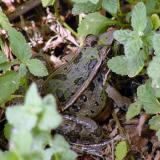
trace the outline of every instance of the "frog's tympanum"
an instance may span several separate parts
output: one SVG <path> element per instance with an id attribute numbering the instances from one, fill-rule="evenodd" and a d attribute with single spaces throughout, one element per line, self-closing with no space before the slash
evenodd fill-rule
<path id="1" fill-rule="evenodd" d="M 52 93 L 56 98 L 59 109 L 63 108 L 65 105 L 82 85 L 87 79 L 90 74 L 97 63 L 101 53 L 102 46 L 98 44 L 98 37 L 91 35 L 86 38 L 84 46 L 80 50 L 78 56 L 70 62 L 63 66 L 57 69 L 46 81 L 44 86 L 45 94 Z M 74 118 L 75 120 L 74 124 L 76 124 L 79 126 L 73 125 L 72 124 L 72 128 L 69 124 L 71 119 L 65 117 L 65 120 L 62 126 L 63 126 L 64 130 L 68 131 L 68 126 L 70 126 L 70 136 L 74 130 L 73 135 L 80 140 L 78 133 L 80 133 L 80 129 L 82 131 L 81 134 L 84 134 L 83 139 L 86 139 L 86 134 L 82 128 L 82 126 L 85 126 L 86 130 L 89 129 L 88 133 L 88 137 L 90 137 L 90 140 L 95 139 L 95 136 L 91 136 L 90 133 L 101 135 L 101 132 L 96 124 L 92 119 L 96 119 L 97 116 L 105 109 L 110 109 L 108 105 L 109 99 L 106 94 L 103 79 L 106 72 L 106 69 L 103 68 L 104 64 L 102 64 L 96 75 L 87 88 L 79 97 L 74 104 L 67 109 L 64 113 L 66 115 L 72 115 L 72 122 Z M 73 126 L 78 128 L 74 129 L 73 130 Z M 86 123 L 84 124 L 80 122 Z"/>

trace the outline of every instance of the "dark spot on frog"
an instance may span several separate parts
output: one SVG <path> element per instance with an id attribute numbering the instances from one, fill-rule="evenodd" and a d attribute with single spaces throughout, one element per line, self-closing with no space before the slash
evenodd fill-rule
<path id="1" fill-rule="evenodd" d="M 95 85 L 92 81 L 89 86 L 89 89 L 93 92 L 95 88 Z"/>
<path id="2" fill-rule="evenodd" d="M 100 84 L 103 84 L 103 80 L 102 76 L 99 76 L 98 79 L 97 79 Z"/>
<path id="3" fill-rule="evenodd" d="M 81 99 L 84 103 L 85 102 L 87 101 L 87 97 L 85 95 L 81 95 L 80 97 L 80 101 Z"/>
<path id="4" fill-rule="evenodd" d="M 74 84 L 77 85 L 82 85 L 84 81 L 83 77 L 78 77 L 80 78 L 75 79 Z"/>
<path id="5" fill-rule="evenodd" d="M 79 112 L 81 108 L 80 107 L 80 106 L 73 104 L 71 108 L 73 112 Z"/>
<path id="6" fill-rule="evenodd" d="M 94 114 L 96 112 L 93 110 L 91 110 L 91 113 Z"/>
<path id="7" fill-rule="evenodd" d="M 72 131 L 70 131 L 69 135 L 65 137 L 68 138 L 69 138 L 70 141 L 74 143 L 78 141 L 76 140 L 82 138 L 79 136 L 81 135 L 77 133 L 76 135 L 75 132 L 76 130 Z"/>
<path id="8" fill-rule="evenodd" d="M 57 98 L 58 97 L 61 102 L 65 102 L 66 100 L 66 99 L 62 90 L 58 89 L 56 91 Z"/>
<path id="9" fill-rule="evenodd" d="M 64 81 L 67 79 L 67 75 L 63 74 L 58 74 L 54 76 L 54 79 L 58 79 Z"/>
<path id="10" fill-rule="evenodd" d="M 96 100 L 95 105 L 98 106 L 99 106 L 99 104 Z"/>
<path id="11" fill-rule="evenodd" d="M 94 60 L 90 60 L 89 64 L 88 65 L 88 70 L 93 69 L 97 62 L 97 60 L 95 58 Z"/>
<path id="12" fill-rule="evenodd" d="M 78 64 L 82 56 L 82 54 L 80 52 L 79 55 L 73 60 L 73 64 Z"/>

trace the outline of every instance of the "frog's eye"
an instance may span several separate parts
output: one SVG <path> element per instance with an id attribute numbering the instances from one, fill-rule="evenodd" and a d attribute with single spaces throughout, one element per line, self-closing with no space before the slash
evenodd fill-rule
<path id="1" fill-rule="evenodd" d="M 84 46 L 87 47 L 93 47 L 97 44 L 98 38 L 97 36 L 93 35 L 89 34 L 91 35 L 87 35 L 85 39 L 85 43 Z"/>
<path id="2" fill-rule="evenodd" d="M 97 59 L 93 59 L 95 60 L 90 60 L 90 61 L 88 65 L 88 70 L 90 70 L 94 68 L 94 67 L 97 63 Z"/>
<path id="3" fill-rule="evenodd" d="M 66 100 L 66 98 L 63 91 L 64 90 L 58 89 L 56 90 L 56 94 L 58 98 L 60 101 L 61 102 L 65 102 Z"/>

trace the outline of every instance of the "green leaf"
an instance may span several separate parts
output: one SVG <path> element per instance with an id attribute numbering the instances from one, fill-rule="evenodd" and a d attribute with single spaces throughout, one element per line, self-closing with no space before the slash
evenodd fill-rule
<path id="1" fill-rule="evenodd" d="M 8 33 L 10 44 L 11 50 L 12 48 L 13 53 L 21 62 L 26 63 L 24 62 L 31 58 L 32 54 L 30 47 L 21 33 L 16 30 L 17 29 L 12 28 L 8 20 L 8 19 L 5 14 L 1 11 L 0 12 L 0 25 L 1 25 L 3 29 L 5 29 Z"/>
<path id="2" fill-rule="evenodd" d="M 137 54 L 133 56 L 126 58 L 128 71 L 128 76 L 130 77 L 134 77 L 134 76 L 138 75 L 139 71 L 140 73 L 144 66 L 144 58 L 143 51 L 139 51 L 141 52 L 137 52 Z"/>
<path id="3" fill-rule="evenodd" d="M 142 37 L 142 38 L 148 34 L 151 34 L 149 33 L 155 31 L 153 29 L 153 25 L 150 17 L 147 17 L 147 24 L 145 29 L 143 33 L 144 33 Z"/>
<path id="4" fill-rule="evenodd" d="M 98 3 L 99 0 L 89 0 L 90 2 L 95 4 Z"/>
<path id="5" fill-rule="evenodd" d="M 159 46 L 160 42 L 160 34 L 156 34 L 156 32 L 153 37 L 153 47 L 155 51 L 155 55 L 160 56 L 160 44 Z"/>
<path id="6" fill-rule="evenodd" d="M 19 82 L 20 78 L 18 75 L 18 73 L 11 71 L 9 72 L 8 72 L 0 76 L 0 104 L 4 103 L 10 98 L 11 94 L 12 94 L 17 90 L 19 86 Z"/>
<path id="7" fill-rule="evenodd" d="M 41 77 L 43 76 L 47 76 L 48 74 L 47 68 L 45 66 L 40 60 L 36 59 L 31 59 L 27 61 L 26 64 L 29 70 L 33 75 Z"/>
<path id="8" fill-rule="evenodd" d="M 71 0 L 75 3 L 83 3 L 90 2 L 94 4 L 97 4 L 99 0 Z"/>
<path id="9" fill-rule="evenodd" d="M 25 77 L 27 73 L 28 70 L 27 69 L 25 64 L 21 63 L 19 67 L 19 73 L 20 77 Z"/>
<path id="10" fill-rule="evenodd" d="M 134 32 L 130 33 L 132 34 L 131 37 L 133 38 L 128 39 L 128 40 L 124 46 L 124 48 L 125 54 L 127 58 L 131 58 L 137 55 L 138 54 L 139 54 L 140 49 L 143 45 L 143 43 L 140 37 Z"/>
<path id="11" fill-rule="evenodd" d="M 89 34 L 99 35 L 101 33 L 106 30 L 106 27 L 114 24 L 114 21 L 111 20 L 101 15 L 100 13 L 96 12 L 95 13 L 91 13 L 86 16 L 85 17 L 80 24 L 78 28 L 78 33 L 79 37 L 84 37 Z"/>
<path id="12" fill-rule="evenodd" d="M 8 32 L 10 44 L 12 50 L 14 55 L 21 61 L 25 63 L 27 60 L 31 58 L 32 54 L 30 47 L 27 43 L 25 39 L 22 34 L 13 28 L 10 28 L 7 30 Z"/>
<path id="13" fill-rule="evenodd" d="M 16 59 L 11 61 L 5 62 L 0 64 L 0 71 L 6 72 L 11 69 L 12 66 L 18 64 L 18 61 Z"/>
<path id="14" fill-rule="evenodd" d="M 7 58 L 5 54 L 1 51 L 0 52 L 0 64 L 6 62 L 7 60 Z"/>
<path id="15" fill-rule="evenodd" d="M 142 33 L 145 29 L 147 24 L 147 21 L 146 8 L 143 2 L 141 2 L 137 3 L 137 4 L 132 11 L 131 21 L 131 25 L 132 25 L 134 31 L 138 32 L 139 35 L 142 35 Z"/>
<path id="16" fill-rule="evenodd" d="M 12 151 L 6 151 L 4 152 L 0 151 L 0 159 L 3 160 L 23 160 L 21 156 L 19 155 L 20 154 Z"/>
<path id="17" fill-rule="evenodd" d="M 126 156 L 128 152 L 128 147 L 126 141 L 121 141 L 116 145 L 115 152 L 116 160 L 123 160 Z"/>
<path id="18" fill-rule="evenodd" d="M 11 137 L 10 142 L 12 145 L 11 144 L 11 149 L 16 150 L 23 155 L 24 154 L 30 154 L 32 150 L 31 145 L 32 145 L 33 137 L 31 132 L 27 130 L 23 129 L 19 130 L 15 130 L 14 133 L 13 131 Z"/>
<path id="19" fill-rule="evenodd" d="M 157 30 L 160 26 L 160 19 L 158 15 L 156 14 L 152 14 L 151 19 L 154 31 L 155 30 Z"/>
<path id="20" fill-rule="evenodd" d="M 153 13 L 156 6 L 157 0 L 155 1 L 151 0 L 147 0 L 145 4 L 146 4 L 146 9 L 148 14 Z"/>
<path id="21" fill-rule="evenodd" d="M 160 69 L 159 71 L 160 65 L 160 57 L 156 56 L 152 58 L 154 59 L 150 62 L 148 67 L 147 70 L 149 76 L 152 80 L 152 86 L 155 88 L 160 88 Z"/>
<path id="22" fill-rule="evenodd" d="M 108 67 L 114 72 L 121 75 L 128 75 L 127 65 L 126 58 L 125 56 L 115 56 L 117 57 L 112 57 L 112 59 L 110 59 L 107 63 Z"/>
<path id="23" fill-rule="evenodd" d="M 10 124 L 16 128 L 20 128 L 20 129 L 25 127 L 25 129 L 30 130 L 34 128 L 36 124 L 37 120 L 37 116 L 33 113 L 32 112 L 32 111 L 29 112 L 26 107 L 22 106 L 16 106 L 12 107 L 8 107 L 6 112 L 6 116 L 9 123 Z"/>
<path id="24" fill-rule="evenodd" d="M 153 88 L 155 95 L 157 98 L 160 98 L 160 88 Z"/>
<path id="25" fill-rule="evenodd" d="M 143 48 L 146 49 L 144 48 L 151 50 L 153 50 L 153 36 L 155 32 L 153 31 L 149 31 L 149 33 L 145 33 L 145 35 L 144 35 L 142 40 L 143 42 Z M 149 55 L 147 54 L 146 54 L 147 56 Z"/>
<path id="26" fill-rule="evenodd" d="M 5 129 L 7 132 L 7 136 L 9 139 L 9 151 L 4 152 L 0 152 L 0 159 L 7 160 L 22 160 L 26 159 L 33 160 L 50 160 L 54 158 L 59 158 L 62 160 L 75 160 L 77 156 L 74 152 L 70 150 L 69 144 L 65 141 L 63 137 L 57 135 L 53 138 L 51 134 L 51 128 L 55 129 L 62 121 L 62 117 L 57 110 L 56 105 L 56 101 L 51 94 L 47 96 L 42 100 L 39 96 L 36 85 L 32 84 L 27 93 L 25 100 L 25 104 L 20 106 L 14 106 L 6 108 L 6 116 L 9 125 L 9 129 Z M 41 108 L 41 110 L 34 109 L 36 108 L 34 107 Z"/>
<path id="27" fill-rule="evenodd" d="M 145 84 L 138 87 L 137 92 L 138 100 L 143 107 L 146 112 L 147 113 L 151 114 L 155 114 L 160 112 L 160 104 L 158 100 L 155 96 L 153 88 L 151 86 L 151 82 L 149 81 L 148 80 Z"/>
<path id="28" fill-rule="evenodd" d="M 7 17 L 2 11 L 1 9 L 0 11 L 0 27 L 1 25 L 4 29 L 10 27 L 11 27 L 10 23 Z"/>
<path id="29" fill-rule="evenodd" d="M 33 136 L 34 134 L 34 140 L 32 144 L 33 149 L 36 151 L 39 151 L 37 150 L 41 151 L 43 147 L 44 148 L 45 148 L 47 144 L 52 142 L 53 138 L 50 133 L 50 130 L 49 132 L 38 130 L 34 130 Z"/>
<path id="30" fill-rule="evenodd" d="M 12 132 L 12 126 L 8 123 L 6 123 L 5 126 L 4 130 L 4 134 L 6 139 L 9 140 Z"/>
<path id="31" fill-rule="evenodd" d="M 41 0 L 42 2 L 43 7 L 45 7 L 50 6 L 54 4 L 55 0 Z"/>
<path id="32" fill-rule="evenodd" d="M 35 83 L 33 83 L 30 87 L 28 91 L 27 92 L 26 96 L 25 97 L 25 106 L 26 106 L 31 109 L 32 113 L 35 113 L 36 114 L 41 112 L 42 110 L 42 109 L 41 105 L 42 101 L 39 95 L 38 94 L 38 90 Z"/>
<path id="33" fill-rule="evenodd" d="M 158 131 L 159 129 L 160 131 L 160 115 L 155 115 L 157 116 L 153 116 L 149 121 L 150 129 Z"/>
<path id="34" fill-rule="evenodd" d="M 60 160 L 75 160 L 77 156 L 77 154 L 71 150 L 70 151 L 70 147 L 64 138 L 60 135 L 55 135 L 52 145 L 51 151 L 52 149 L 52 154 L 58 154 L 58 155 L 60 158 Z"/>
<path id="35" fill-rule="evenodd" d="M 103 0 L 102 3 L 102 7 L 107 11 L 112 14 L 116 14 L 118 10 L 119 4 L 119 0 Z"/>
<path id="36" fill-rule="evenodd" d="M 127 43 L 127 42 L 130 37 L 130 35 L 131 31 L 129 30 L 118 30 L 113 33 L 114 38 L 122 44 L 123 44 L 123 45 Z"/>
<path id="37" fill-rule="evenodd" d="M 47 95 L 43 100 L 42 105 L 44 106 L 44 110 L 41 116 L 41 119 L 39 121 L 39 125 L 38 125 L 41 130 L 46 131 L 57 128 L 60 124 L 62 122 L 62 118 L 60 114 L 59 114 L 57 110 L 56 101 L 53 97 L 52 95 Z"/>
<path id="38" fill-rule="evenodd" d="M 74 15 L 79 15 L 81 13 L 89 13 L 94 12 L 100 9 L 101 5 L 101 3 L 100 2 L 96 4 L 94 4 L 90 2 L 85 2 L 87 3 L 76 3 L 73 5 L 72 12 Z"/>
<path id="39" fill-rule="evenodd" d="M 131 104 L 130 105 L 127 112 L 126 117 L 127 121 L 131 119 L 139 114 L 141 110 L 141 105 L 137 102 Z"/>

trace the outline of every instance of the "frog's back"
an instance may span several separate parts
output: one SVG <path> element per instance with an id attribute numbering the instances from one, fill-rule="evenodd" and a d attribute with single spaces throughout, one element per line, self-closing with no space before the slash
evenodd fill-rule
<path id="1" fill-rule="evenodd" d="M 93 48 L 89 47 L 91 48 L 82 49 L 82 50 L 74 60 L 61 67 L 54 72 L 50 78 L 46 81 L 44 89 L 45 89 L 45 94 L 47 93 L 51 93 L 59 99 L 57 100 L 61 103 L 62 107 L 71 97 L 83 83 L 88 77 L 88 76 L 95 65 L 96 65 L 98 57 L 98 50 L 95 48 Z"/>

